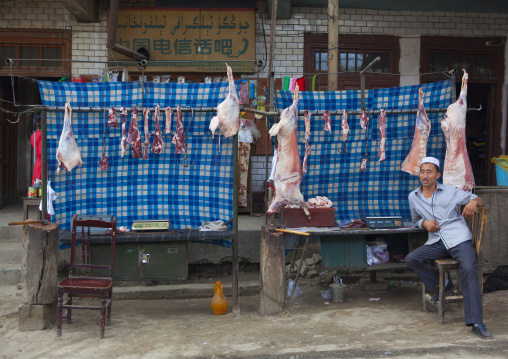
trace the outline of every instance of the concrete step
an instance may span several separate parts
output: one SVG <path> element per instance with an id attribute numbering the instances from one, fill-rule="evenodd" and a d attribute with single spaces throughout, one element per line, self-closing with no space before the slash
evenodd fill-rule
<path id="1" fill-rule="evenodd" d="M 17 226 L 0 225 L 0 246 L 1 246 L 5 243 L 21 243 L 22 241 L 22 234 L 23 226 L 19 225 L 21 226 L 15 225 Z"/>
<path id="2" fill-rule="evenodd" d="M 22 255 L 22 245 L 15 243 L 9 243 L 0 245 L 0 268 L 4 265 L 11 264 L 20 264 Z"/>
<path id="3" fill-rule="evenodd" d="M 0 264 L 0 285 L 13 284 L 17 284 L 21 282 L 21 264 Z"/>
<path id="4" fill-rule="evenodd" d="M 149 286 L 135 286 L 113 287 L 113 299 L 120 300 L 147 299 L 177 299 L 200 298 L 212 298 L 214 293 L 213 288 L 213 283 L 210 282 L 206 283 L 191 283 Z M 259 295 L 259 281 L 239 282 L 240 295 Z M 230 299 L 232 295 L 232 288 L 231 283 L 222 283 L 224 294 Z"/>

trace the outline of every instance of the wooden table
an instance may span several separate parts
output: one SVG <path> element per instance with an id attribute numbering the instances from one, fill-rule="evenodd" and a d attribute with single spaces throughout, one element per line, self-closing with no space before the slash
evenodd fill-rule
<path id="1" fill-rule="evenodd" d="M 370 272 L 370 278 L 371 282 L 376 282 L 376 271 L 380 270 L 403 269 L 408 267 L 405 262 L 398 263 L 392 261 L 377 265 L 368 265 L 366 245 L 368 241 L 374 241 L 377 237 L 382 237 L 388 245 L 388 251 L 391 259 L 395 255 L 406 255 L 413 250 L 426 242 L 428 236 L 427 231 L 414 227 L 404 227 L 395 229 L 370 229 L 366 228 L 352 229 L 345 229 L 338 231 L 327 231 L 327 228 L 321 228 L 317 231 L 311 232 L 311 236 L 319 236 L 321 247 L 322 269 L 352 269 L 365 270 Z"/>
<path id="2" fill-rule="evenodd" d="M 27 220 L 28 218 L 29 207 L 34 206 L 36 206 L 38 213 L 38 218 L 36 219 L 41 220 L 42 218 L 42 213 L 39 209 L 40 201 L 41 203 L 41 198 L 35 197 L 23 197 L 23 220 Z"/>

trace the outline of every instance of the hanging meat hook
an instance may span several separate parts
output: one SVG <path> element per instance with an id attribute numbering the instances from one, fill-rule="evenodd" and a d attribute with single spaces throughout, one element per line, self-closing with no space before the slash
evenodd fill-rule
<path id="1" fill-rule="evenodd" d="M 188 168 L 192 166 L 193 166 L 194 162 L 193 161 L 190 165 L 188 162 L 188 158 L 187 154 L 188 150 L 188 143 L 189 131 L 188 133 L 191 124 L 194 118 L 194 112 L 192 107 L 190 107 L 191 113 L 191 118 L 186 130 L 184 130 L 184 143 L 185 147 L 184 158 L 183 164 L 178 163 L 179 166 L 183 168 Z"/>

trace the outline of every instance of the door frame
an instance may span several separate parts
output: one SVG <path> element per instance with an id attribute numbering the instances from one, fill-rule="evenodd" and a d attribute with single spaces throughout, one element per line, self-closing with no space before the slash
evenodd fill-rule
<path id="1" fill-rule="evenodd" d="M 504 57 L 505 45 L 502 38 L 488 37 L 452 37 L 422 36 L 421 41 L 421 48 L 420 55 L 421 73 L 425 74 L 430 72 L 429 54 L 433 51 L 441 51 L 447 53 L 453 52 L 467 54 L 488 54 L 492 56 L 492 73 L 489 75 L 479 75 L 472 72 L 468 79 L 468 84 L 480 83 L 493 85 L 493 98 L 494 108 L 490 109 L 490 103 L 482 104 L 486 112 L 488 134 L 485 160 L 487 169 L 486 180 L 486 185 L 494 185 L 495 173 L 495 169 L 490 160 L 493 156 L 499 156 L 501 153 L 501 147 L 502 137 L 506 138 L 506 133 L 502 134 L 502 121 L 495 121 L 502 118 L 502 89 L 505 71 L 505 61 Z M 445 75 L 434 74 L 430 75 L 422 75 L 420 81 L 422 84 L 445 79 Z M 461 71 L 456 74 L 456 82 L 460 83 L 462 78 Z M 486 44 L 489 40 L 493 42 L 494 46 L 487 46 Z M 499 137 L 494 136 L 499 133 Z"/>

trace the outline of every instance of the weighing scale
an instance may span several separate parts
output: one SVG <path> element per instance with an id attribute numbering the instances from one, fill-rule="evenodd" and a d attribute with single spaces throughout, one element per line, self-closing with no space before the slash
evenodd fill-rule
<path id="1" fill-rule="evenodd" d="M 167 230 L 170 228 L 170 224 L 169 220 L 135 220 L 132 226 L 132 230 L 137 231 L 158 231 Z"/>
<path id="2" fill-rule="evenodd" d="M 403 222 L 402 217 L 398 216 L 391 217 L 362 217 L 362 221 L 367 224 L 368 229 L 384 229 L 399 228 L 403 227 Z"/>

